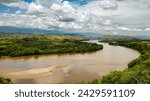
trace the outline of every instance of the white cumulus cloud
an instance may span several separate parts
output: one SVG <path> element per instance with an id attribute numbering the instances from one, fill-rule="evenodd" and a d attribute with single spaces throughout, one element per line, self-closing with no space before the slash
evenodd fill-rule
<path id="1" fill-rule="evenodd" d="M 24 1 L 20 0 L 1 0 L 2 4 L 6 6 L 15 7 L 19 7 L 21 9 L 26 9 L 28 7 L 28 3 Z"/>
<path id="2" fill-rule="evenodd" d="M 118 5 L 116 1 L 114 0 L 101 0 L 99 6 L 105 10 L 107 10 L 111 9 L 112 10 L 117 9 Z"/>
<path id="3" fill-rule="evenodd" d="M 35 2 L 29 3 L 26 2 L 22 0 L 0 0 L 1 3 L 6 6 L 13 7 L 17 7 L 21 8 L 14 13 L 16 14 L 10 14 L 6 12 L 4 13 L 0 13 L 0 26 L 17 26 L 22 27 L 39 28 L 53 30 L 53 29 L 58 30 L 62 30 L 67 31 L 65 30 L 78 31 L 90 31 L 98 33 L 106 33 L 119 34 L 122 30 L 122 34 L 124 32 L 139 32 L 144 31 L 148 33 L 150 30 L 149 26 L 150 22 L 149 18 L 150 16 L 150 1 L 148 0 L 89 0 L 88 4 L 84 5 L 80 5 L 72 3 L 65 1 L 61 4 L 61 0 L 35 0 Z"/>

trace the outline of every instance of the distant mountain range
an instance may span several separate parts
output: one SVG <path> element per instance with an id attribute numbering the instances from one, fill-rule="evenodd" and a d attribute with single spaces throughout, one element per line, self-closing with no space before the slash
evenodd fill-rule
<path id="1" fill-rule="evenodd" d="M 135 38 L 141 39 L 150 40 L 150 35 L 140 35 L 136 36 L 132 36 Z"/>
<path id="2" fill-rule="evenodd" d="M 19 33 L 34 34 L 51 34 L 64 35 L 79 36 L 83 36 L 95 38 L 98 38 L 104 36 L 101 34 L 94 33 L 88 32 L 68 32 L 53 30 L 49 30 L 34 28 L 20 28 L 16 27 L 4 26 L 0 26 L 0 32 L 9 33 Z"/>
<path id="3" fill-rule="evenodd" d="M 34 34 L 49 34 L 64 35 L 79 36 L 85 36 L 91 38 L 101 38 L 105 35 L 102 34 L 89 32 L 67 32 L 55 30 L 37 29 L 39 28 L 20 28 L 16 27 L 4 26 L 0 26 L 0 32 L 9 33 L 19 33 Z M 131 36 L 132 38 L 145 39 L 147 40 L 150 39 L 150 35 L 138 35 L 136 36 Z"/>
<path id="4" fill-rule="evenodd" d="M 104 35 L 103 37 L 99 39 L 99 41 L 104 42 L 115 42 L 128 41 L 134 41 L 139 40 L 139 39 L 128 36 L 114 35 Z"/>

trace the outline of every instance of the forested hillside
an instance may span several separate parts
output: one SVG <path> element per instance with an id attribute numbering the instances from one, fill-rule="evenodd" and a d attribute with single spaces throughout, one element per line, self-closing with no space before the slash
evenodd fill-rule
<path id="1" fill-rule="evenodd" d="M 20 56 L 36 55 L 43 54 L 54 54 L 71 53 L 77 53 L 86 52 L 90 52 L 102 49 L 103 47 L 102 45 L 98 45 L 93 43 L 85 43 L 80 41 L 87 40 L 89 40 L 88 39 L 82 36 L 72 36 L 56 35 L 38 34 L 39 35 L 15 34 L 16 35 L 10 34 L 12 35 L 1 35 L 0 38 L 0 56 L 13 56 L 11 57 Z"/>
<path id="2" fill-rule="evenodd" d="M 98 40 L 101 42 L 118 42 L 131 41 L 139 40 L 139 39 L 127 36 L 115 35 L 105 35 L 100 39 Z"/>

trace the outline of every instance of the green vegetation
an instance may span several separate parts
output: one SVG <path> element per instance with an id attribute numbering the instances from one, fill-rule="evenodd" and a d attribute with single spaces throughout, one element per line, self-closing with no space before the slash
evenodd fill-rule
<path id="1" fill-rule="evenodd" d="M 10 79 L 6 78 L 0 77 L 0 84 L 12 84 L 12 81 Z"/>
<path id="2" fill-rule="evenodd" d="M 89 40 L 88 39 L 82 36 L 72 36 L 56 35 L 40 34 L 36 35 L 30 34 L 31 35 L 23 34 L 14 34 L 6 35 L 2 34 L 1 36 L 0 34 L 0 57 L 5 56 L 12 56 L 10 57 L 21 56 L 35 55 L 44 54 L 54 54 L 71 53 L 77 53 L 86 52 L 90 52 L 102 49 L 103 47 L 102 45 L 98 45 L 93 43 L 85 43 L 80 41 L 87 40 Z"/>
<path id="3" fill-rule="evenodd" d="M 128 68 L 123 71 L 115 71 L 107 75 L 103 76 L 102 81 L 101 79 L 100 83 L 109 84 L 150 84 L 150 41 L 135 41 L 133 42 L 125 42 L 109 43 L 112 45 L 118 45 L 130 48 L 137 50 L 141 53 L 141 56 L 137 59 L 134 60 L 128 64 Z"/>
<path id="4" fill-rule="evenodd" d="M 131 41 L 140 40 L 138 39 L 127 36 L 111 35 L 105 35 L 100 39 L 98 40 L 101 42 L 120 42 Z"/>

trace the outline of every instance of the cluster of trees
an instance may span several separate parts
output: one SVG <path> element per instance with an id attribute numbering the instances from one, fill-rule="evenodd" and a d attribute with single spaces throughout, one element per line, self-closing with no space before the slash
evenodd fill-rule
<path id="1" fill-rule="evenodd" d="M 11 79 L 7 78 L 0 77 L 0 84 L 12 84 L 12 83 Z"/>
<path id="2" fill-rule="evenodd" d="M 146 52 L 150 52 L 150 45 L 149 41 L 133 41 L 129 42 L 130 41 L 126 42 L 122 42 L 112 43 L 108 43 L 111 45 L 118 45 L 130 48 L 137 50 L 142 54 L 145 54 Z"/>
<path id="3" fill-rule="evenodd" d="M 36 55 L 43 54 L 54 54 L 71 53 L 77 53 L 86 52 L 90 52 L 102 49 L 103 47 L 104 46 L 100 45 L 93 43 L 88 43 L 82 42 L 80 41 L 87 40 L 85 37 L 79 36 L 66 36 L 48 35 L 28 35 L 30 36 L 24 35 L 26 36 L 20 35 L 15 36 L 17 37 L 0 37 L 0 56 L 13 56 L 11 57 L 20 56 Z"/>

